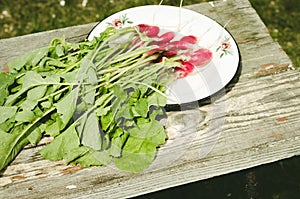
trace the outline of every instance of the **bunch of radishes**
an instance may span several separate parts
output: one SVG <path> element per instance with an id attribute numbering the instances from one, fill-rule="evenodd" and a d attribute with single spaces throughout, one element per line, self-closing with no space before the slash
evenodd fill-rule
<path id="1" fill-rule="evenodd" d="M 176 78 L 182 78 L 186 76 L 194 71 L 195 67 L 200 67 L 205 65 L 212 60 L 212 52 L 208 49 L 197 46 L 198 41 L 196 37 L 192 35 L 184 36 L 178 40 L 174 40 L 176 33 L 171 31 L 163 33 L 164 34 L 159 35 L 161 29 L 157 26 L 153 26 L 144 24 L 137 25 L 139 31 L 149 37 L 155 40 L 149 44 L 158 46 L 147 53 L 148 55 L 159 54 L 160 56 L 160 61 L 164 57 L 170 58 L 176 56 L 180 56 L 179 62 L 179 66 L 174 67 L 174 74 Z"/>

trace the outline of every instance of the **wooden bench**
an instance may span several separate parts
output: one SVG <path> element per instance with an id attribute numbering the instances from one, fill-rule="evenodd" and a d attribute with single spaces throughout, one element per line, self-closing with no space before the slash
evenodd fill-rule
<path id="1" fill-rule="evenodd" d="M 236 40 L 241 54 L 241 71 L 235 82 L 228 86 L 226 93 L 221 93 L 213 97 L 210 103 L 205 104 L 195 111 L 175 112 L 168 113 L 170 118 L 180 115 L 184 118 L 189 118 L 195 114 L 200 115 L 196 126 L 197 132 L 191 137 L 183 137 L 184 143 L 170 144 L 160 149 L 152 168 L 140 174 L 131 174 L 118 171 L 111 166 L 107 167 L 95 167 L 84 169 L 77 166 L 66 165 L 63 161 L 53 162 L 41 158 L 38 152 L 42 145 L 35 147 L 28 147 L 20 153 L 0 178 L 0 196 L 6 198 L 126 198 L 139 195 L 242 170 L 295 156 L 300 154 L 300 100 L 299 96 L 300 90 L 299 71 L 294 70 L 289 58 L 279 45 L 270 36 L 267 29 L 248 0 L 224 0 L 215 2 L 195 4 L 187 7 L 210 17 L 226 27 Z M 28 51 L 47 45 L 52 38 L 65 36 L 68 41 L 78 41 L 83 40 L 96 23 L 94 23 L 0 40 L 0 66 Z M 225 109 L 219 106 L 225 104 Z"/>

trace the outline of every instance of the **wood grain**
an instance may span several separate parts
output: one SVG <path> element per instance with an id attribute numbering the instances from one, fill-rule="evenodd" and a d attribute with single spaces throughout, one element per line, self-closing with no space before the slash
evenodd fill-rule
<path id="1" fill-rule="evenodd" d="M 6 198 L 125 198 L 144 194 L 245 169 L 295 156 L 300 154 L 300 126 L 299 122 L 300 110 L 300 72 L 293 69 L 290 59 L 276 42 L 272 40 L 265 26 L 247 0 L 228 0 L 194 5 L 187 7 L 204 14 L 214 19 L 227 28 L 237 41 L 241 54 L 240 74 L 227 88 L 214 96 L 205 104 L 197 109 L 178 112 L 169 112 L 166 126 L 169 138 L 168 142 L 160 148 L 156 160 L 150 168 L 141 174 L 131 174 L 118 171 L 113 166 L 105 167 L 95 167 L 87 169 L 66 165 L 63 161 L 55 162 L 44 160 L 37 154 L 42 145 L 35 147 L 27 147 L 6 170 L 0 178 L 0 195 Z M 0 46 L 7 46 L 0 50 L 1 60 L 0 65 L 27 50 L 46 45 L 52 37 L 65 34 L 66 38 L 75 41 L 83 39 L 94 24 L 89 24 L 14 38 L 0 40 Z M 22 42 L 21 47 L 16 46 Z"/>

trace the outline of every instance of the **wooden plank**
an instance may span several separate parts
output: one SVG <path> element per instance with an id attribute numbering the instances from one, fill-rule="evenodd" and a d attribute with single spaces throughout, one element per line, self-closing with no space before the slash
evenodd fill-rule
<path id="1" fill-rule="evenodd" d="M 212 108 L 219 109 L 212 106 L 201 107 L 200 110 L 203 114 L 207 114 L 202 124 L 197 127 L 198 131 L 192 137 L 192 142 L 188 149 L 176 147 L 176 153 L 181 153 L 179 159 L 171 160 L 171 165 L 163 166 L 159 165 L 169 162 L 175 151 L 169 149 L 164 155 L 162 162 L 158 163 L 159 167 L 145 173 L 136 175 L 119 172 L 112 167 L 105 168 L 99 167 L 81 170 L 75 167 L 65 166 L 63 162 L 51 162 L 38 158 L 36 148 L 26 149 L 9 168 L 1 179 L 2 184 L 5 180 L 8 184 L 0 189 L 1 194 L 10 193 L 12 198 L 24 196 L 34 198 L 62 197 L 67 198 L 93 197 L 98 198 L 117 198 L 138 195 L 170 187 L 248 168 L 300 154 L 300 131 L 299 119 L 300 109 L 298 105 L 300 90 L 299 74 L 294 71 L 288 71 L 274 76 L 272 75 L 260 78 L 256 81 L 249 80 L 237 83 L 234 89 L 226 95 L 219 98 L 216 103 L 226 102 L 226 115 L 213 114 Z M 225 123 L 219 128 L 213 127 L 207 124 L 218 121 Z M 207 150 L 207 146 L 211 146 L 217 142 L 210 153 L 206 156 L 201 150 Z M 273 87 L 265 89 L 269 86 L 268 82 L 275 82 Z M 73 189 L 67 189 L 72 185 L 77 187 Z M 187 134 L 185 138 L 190 138 L 191 134 Z M 211 136 L 212 131 L 216 137 Z"/>
<path id="2" fill-rule="evenodd" d="M 299 120 L 300 112 L 299 101 L 300 89 L 299 72 L 292 69 L 291 62 L 278 44 L 272 40 L 260 18 L 247 0 L 228 0 L 211 3 L 203 3 L 187 7 L 213 18 L 226 27 L 237 40 L 241 53 L 241 74 L 237 80 L 230 85 L 228 90 L 219 93 L 211 99 L 210 103 L 202 106 L 198 109 L 180 112 L 170 112 L 166 124 L 167 131 L 171 139 L 159 151 L 156 161 L 148 170 L 141 174 L 130 174 L 118 171 L 113 166 L 105 167 L 95 167 L 87 169 L 65 165 L 64 162 L 51 162 L 43 159 L 37 154 L 41 146 L 28 148 L 22 152 L 8 168 L 0 179 L 0 194 L 8 198 L 124 198 L 143 194 L 249 168 L 287 158 L 300 154 L 300 127 Z M 17 41 L 21 41 L 30 46 L 30 42 L 35 47 L 45 45 L 53 36 L 68 33 L 66 38 L 76 41 L 85 37 L 92 24 L 74 27 L 15 38 L 0 40 L 0 46 L 7 46 Z M 26 46 L 22 46 L 17 50 L 7 48 L 5 56 L 10 57 L 25 51 Z M 1 54 L 5 51 L 1 49 Z"/>

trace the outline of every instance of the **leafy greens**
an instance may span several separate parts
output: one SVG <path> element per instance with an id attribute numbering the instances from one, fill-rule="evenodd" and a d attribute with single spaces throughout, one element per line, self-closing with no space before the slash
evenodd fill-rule
<path id="1" fill-rule="evenodd" d="M 145 56 L 147 52 L 154 48 L 150 44 L 153 40 L 138 32 L 136 28 L 130 27 L 118 30 L 109 28 L 91 41 L 85 41 L 78 43 L 69 43 L 62 39 L 54 39 L 48 47 L 39 49 L 21 56 L 8 64 L 10 73 L 0 73 L 0 165 L 0 170 L 5 168 L 27 144 L 36 145 L 43 136 L 53 136 L 54 140 L 41 149 L 40 153 L 45 159 L 54 160 L 64 160 L 68 163 L 78 164 L 84 167 L 107 165 L 113 162 L 117 168 L 134 173 L 139 173 L 148 167 L 155 157 L 157 148 L 165 142 L 166 136 L 163 125 L 156 119 L 158 115 L 163 115 L 163 108 L 166 104 L 166 97 L 163 93 L 170 78 L 168 74 L 170 68 L 176 66 L 176 58 L 165 59 L 157 63 L 158 55 Z"/>

